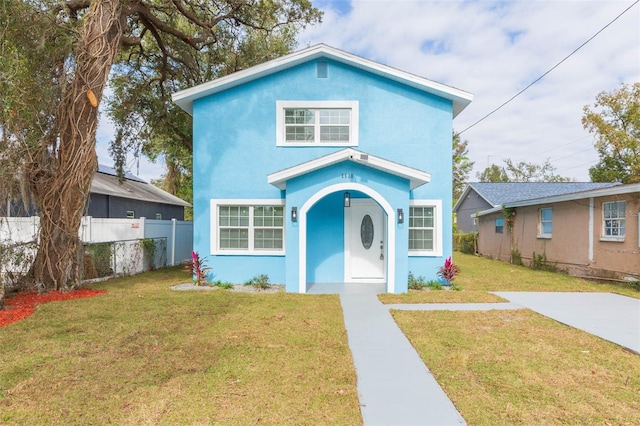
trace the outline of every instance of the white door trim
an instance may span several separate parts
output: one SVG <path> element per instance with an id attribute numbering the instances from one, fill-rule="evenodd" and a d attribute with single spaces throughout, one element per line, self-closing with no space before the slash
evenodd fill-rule
<path id="1" fill-rule="evenodd" d="M 326 187 L 317 192 L 308 199 L 299 210 L 299 231 L 298 240 L 299 244 L 298 251 L 299 255 L 298 282 L 299 293 L 306 293 L 307 251 L 307 213 L 314 204 L 324 197 L 332 193 L 351 190 L 354 191 L 360 191 L 374 200 L 380 205 L 386 214 L 387 222 L 386 230 L 387 234 L 387 292 L 391 293 L 395 293 L 395 259 L 396 255 L 395 240 L 395 227 L 396 215 L 395 211 L 386 199 L 376 191 L 362 184 L 356 183 L 341 183 Z"/>
<path id="2" fill-rule="evenodd" d="M 353 227 L 352 208 L 359 206 L 376 207 L 382 211 L 380 205 L 370 198 L 361 198 L 355 199 L 351 198 L 351 207 L 346 207 L 344 217 L 344 282 L 359 282 L 382 283 L 386 282 L 386 276 L 387 270 L 386 263 L 387 255 L 386 251 L 387 247 L 387 241 L 386 243 L 387 234 L 385 229 L 387 225 L 383 214 L 382 220 L 383 222 L 383 234 L 382 239 L 385 252 L 384 251 L 383 278 L 354 279 L 353 274 L 351 258 L 353 249 L 352 244 L 353 232 L 358 232 Z M 375 237 L 374 246 L 378 247 L 378 237 Z"/>

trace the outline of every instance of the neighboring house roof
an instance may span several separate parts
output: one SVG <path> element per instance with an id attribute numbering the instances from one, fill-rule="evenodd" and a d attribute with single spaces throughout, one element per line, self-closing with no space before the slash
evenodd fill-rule
<path id="1" fill-rule="evenodd" d="M 640 193 L 640 184 L 629 184 L 625 185 L 617 183 L 612 183 L 607 186 L 602 186 L 588 190 L 586 190 L 535 198 L 504 203 L 504 206 L 508 208 L 528 206 L 576 200 L 582 199 L 634 193 Z M 479 213 L 479 216 L 489 214 L 499 210 L 502 206 L 497 206 Z"/>
<path id="2" fill-rule="evenodd" d="M 347 148 L 333 153 L 268 175 L 268 182 L 273 185 L 282 190 L 286 189 L 286 182 L 291 179 L 325 167 L 345 161 L 351 161 L 360 164 L 409 180 L 411 189 L 415 188 L 430 182 L 431 176 L 429 173 L 374 156 L 351 148 Z"/>
<path id="3" fill-rule="evenodd" d="M 93 193 L 143 201 L 188 207 L 190 204 L 171 194 L 129 173 L 126 173 L 124 182 L 120 182 L 117 173 L 114 169 L 100 165 L 97 173 L 95 173 L 91 184 L 90 192 Z"/>
<path id="4" fill-rule="evenodd" d="M 452 101 L 453 105 L 453 117 L 457 116 L 473 99 L 473 95 L 467 92 L 372 61 L 323 44 L 319 44 L 252 67 L 173 94 L 172 100 L 191 115 L 193 111 L 193 101 L 281 71 L 315 59 L 324 58 L 336 61 L 400 83 Z"/>
<path id="5" fill-rule="evenodd" d="M 585 191 L 610 187 L 620 185 L 620 183 L 566 182 L 514 182 L 502 183 L 477 182 L 468 184 L 454 207 L 455 212 L 457 209 L 470 192 L 473 190 L 488 203 L 494 207 L 499 207 L 508 203 L 526 200 L 535 199 L 559 195 L 577 193 Z"/>

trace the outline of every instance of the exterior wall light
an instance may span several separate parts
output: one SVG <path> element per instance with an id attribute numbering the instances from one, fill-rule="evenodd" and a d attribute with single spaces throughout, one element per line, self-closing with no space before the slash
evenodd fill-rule
<path id="1" fill-rule="evenodd" d="M 291 212 L 291 221 L 293 222 L 297 222 L 297 207 L 292 207 Z"/>
<path id="2" fill-rule="evenodd" d="M 350 207 L 350 194 L 349 192 L 345 192 L 344 195 L 344 207 Z"/>
<path id="3" fill-rule="evenodd" d="M 403 210 L 404 209 L 400 208 L 398 209 L 397 210 L 397 220 L 398 224 L 403 224 L 404 222 L 404 215 Z"/>

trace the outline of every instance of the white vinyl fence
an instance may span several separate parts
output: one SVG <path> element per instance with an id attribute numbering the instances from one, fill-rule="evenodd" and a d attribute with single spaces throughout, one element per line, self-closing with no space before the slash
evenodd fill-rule
<path id="1" fill-rule="evenodd" d="M 89 279 L 105 276 L 133 274 L 151 269 L 180 264 L 190 260 L 193 243 L 193 223 L 189 221 L 136 219 L 109 219 L 84 216 L 78 233 L 85 248 L 84 267 L 84 278 Z M 1 217 L 0 222 L 0 271 L 3 276 L 26 272 L 35 255 L 35 242 L 38 235 L 39 217 Z"/>

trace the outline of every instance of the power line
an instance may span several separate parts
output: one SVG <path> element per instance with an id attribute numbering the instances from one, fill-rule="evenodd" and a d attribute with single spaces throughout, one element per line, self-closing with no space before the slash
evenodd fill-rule
<path id="1" fill-rule="evenodd" d="M 639 2 L 640 0 L 637 0 L 627 8 L 582 44 L 559 62 L 523 89 L 489 113 L 458 133 L 461 134 L 483 121 L 508 104 L 524 92 L 543 78 L 560 65 L 592 40 Z"/>
<path id="2" fill-rule="evenodd" d="M 532 156 L 528 156 L 525 160 L 541 156 L 549 153 L 563 148 L 567 146 L 582 140 L 591 137 L 591 135 L 587 135 L 579 138 L 567 143 L 555 148 L 545 151 L 539 153 Z"/>

